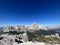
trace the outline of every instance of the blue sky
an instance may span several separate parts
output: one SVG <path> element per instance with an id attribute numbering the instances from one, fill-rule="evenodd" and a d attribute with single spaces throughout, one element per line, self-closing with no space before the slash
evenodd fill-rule
<path id="1" fill-rule="evenodd" d="M 9 25 L 21 25 L 19 24 L 25 25 L 29 25 L 33 23 L 38 23 L 44 25 L 56 25 L 60 24 L 60 0 L 0 0 L 0 26 Z"/>

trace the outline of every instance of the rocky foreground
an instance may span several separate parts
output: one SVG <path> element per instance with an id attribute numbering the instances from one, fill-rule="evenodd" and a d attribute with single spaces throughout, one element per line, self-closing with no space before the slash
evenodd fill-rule
<path id="1" fill-rule="evenodd" d="M 16 35 L 12 35 L 4 34 L 0 35 L 0 45 L 60 45 L 60 44 L 54 43 L 43 42 L 33 41 L 29 41 L 29 39 L 27 35 L 27 33 L 23 33 L 23 34 Z"/>
<path id="2" fill-rule="evenodd" d="M 25 42 L 20 44 L 14 43 L 12 44 L 14 45 L 60 45 L 60 44 L 52 44 L 41 42 Z"/>

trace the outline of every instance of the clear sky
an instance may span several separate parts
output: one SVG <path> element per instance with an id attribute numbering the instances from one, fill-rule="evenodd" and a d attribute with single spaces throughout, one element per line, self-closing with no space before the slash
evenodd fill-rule
<path id="1" fill-rule="evenodd" d="M 18 25 L 22 24 L 25 25 L 29 25 L 33 23 L 38 23 L 44 25 L 51 25 L 60 24 L 60 0 L 0 0 L 0 26 L 9 25 Z"/>

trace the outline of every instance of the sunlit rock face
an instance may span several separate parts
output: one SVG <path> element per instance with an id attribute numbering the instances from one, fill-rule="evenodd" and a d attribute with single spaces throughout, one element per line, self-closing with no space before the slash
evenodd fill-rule
<path id="1" fill-rule="evenodd" d="M 39 25 L 37 24 L 32 24 L 29 29 L 39 29 Z"/>
<path id="2" fill-rule="evenodd" d="M 4 32 L 15 31 L 15 27 L 13 26 L 8 26 L 4 27 Z"/>
<path id="3" fill-rule="evenodd" d="M 26 27 L 25 26 L 21 26 L 21 30 L 19 31 L 23 32 L 26 32 Z"/>
<path id="4" fill-rule="evenodd" d="M 26 30 L 25 26 L 7 26 L 5 27 L 4 28 L 4 32 L 15 31 L 16 31 L 19 32 L 17 31 L 23 32 L 27 31 Z"/>
<path id="5" fill-rule="evenodd" d="M 20 30 L 21 28 L 21 26 L 15 26 L 16 31 L 17 30 Z"/>
<path id="6" fill-rule="evenodd" d="M 21 43 L 28 42 L 28 38 L 27 33 L 23 33 L 23 34 L 16 35 L 12 35 L 4 34 L 0 35 L 0 44 L 3 45 L 13 45 L 13 43 L 16 44 L 17 42 L 17 44 Z M 1 38 L 2 37 L 4 38 Z"/>
<path id="7" fill-rule="evenodd" d="M 20 45 L 45 45 L 45 43 L 41 42 L 26 42 L 19 44 Z"/>
<path id="8" fill-rule="evenodd" d="M 13 45 L 60 45 L 60 44 L 52 44 L 41 42 L 35 42 L 29 41 L 31 42 L 27 42 L 16 44 L 18 43 L 13 43 Z"/>
<path id="9" fill-rule="evenodd" d="M 13 45 L 20 45 L 18 43 L 14 42 Z"/>
<path id="10" fill-rule="evenodd" d="M 46 30 L 48 29 L 45 27 L 45 26 L 34 23 L 35 24 L 32 24 L 29 28 L 30 31 L 36 31 L 41 29 Z"/>
<path id="11" fill-rule="evenodd" d="M 27 33 L 24 33 L 23 36 L 23 40 L 24 42 L 28 42 L 28 38 Z"/>
<path id="12" fill-rule="evenodd" d="M 13 44 L 14 41 L 15 43 L 15 36 L 13 35 L 4 34 L 0 35 L 0 36 L 4 38 L 1 40 L 0 39 L 0 43 L 1 41 L 3 45 L 9 45 Z"/>
<path id="13" fill-rule="evenodd" d="M 28 41 L 28 38 L 27 33 L 23 33 L 23 34 L 16 35 L 12 35 L 4 34 L 0 35 L 0 37 L 2 37 L 4 38 L 0 40 L 0 45 L 60 45 L 60 44 L 51 44 L 43 42 L 39 42 L 35 41 L 36 42 Z M 58 34 L 55 35 L 58 36 Z"/>

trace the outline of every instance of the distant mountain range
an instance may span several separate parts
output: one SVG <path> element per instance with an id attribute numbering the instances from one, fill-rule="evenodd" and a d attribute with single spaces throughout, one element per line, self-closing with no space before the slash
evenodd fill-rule
<path id="1" fill-rule="evenodd" d="M 35 24 L 33 24 L 30 26 L 10 26 L 0 27 L 0 30 L 9 31 L 36 31 L 41 29 L 46 30 L 52 30 L 58 32 L 60 32 L 60 25 L 54 26 L 45 26 L 34 23 Z"/>

